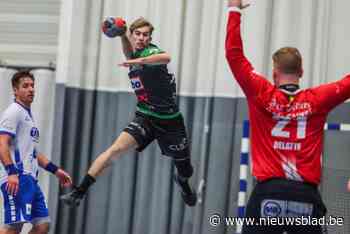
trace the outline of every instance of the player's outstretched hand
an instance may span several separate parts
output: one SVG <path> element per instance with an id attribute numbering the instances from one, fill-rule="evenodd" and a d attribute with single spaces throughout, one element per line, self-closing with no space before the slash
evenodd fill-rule
<path id="1" fill-rule="evenodd" d="M 69 174 L 63 170 L 62 169 L 58 169 L 56 173 L 55 174 L 58 179 L 61 186 L 64 187 L 68 187 L 72 186 L 72 180 Z"/>
<path id="2" fill-rule="evenodd" d="M 347 185 L 347 189 L 350 193 L 350 178 Z"/>
<path id="3" fill-rule="evenodd" d="M 243 0 L 228 0 L 228 7 L 237 7 L 241 9 L 244 9 L 250 6 L 250 4 L 243 4 Z"/>

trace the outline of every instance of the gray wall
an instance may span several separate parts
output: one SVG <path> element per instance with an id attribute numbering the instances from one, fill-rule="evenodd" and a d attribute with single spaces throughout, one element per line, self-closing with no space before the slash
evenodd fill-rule
<path id="1" fill-rule="evenodd" d="M 329 233 L 344 234 L 350 233 L 350 193 L 346 191 L 346 186 L 347 182 L 350 177 L 350 131 L 345 131 L 341 132 L 337 131 L 326 131 L 324 142 L 325 140 L 323 159 L 323 170 L 322 183 L 320 189 L 324 200 L 328 209 L 328 215 L 330 215 L 344 218 L 345 226 L 329 226 L 328 229 Z M 346 103 L 341 105 L 331 112 L 328 118 L 328 123 L 350 123 L 350 103 Z"/>

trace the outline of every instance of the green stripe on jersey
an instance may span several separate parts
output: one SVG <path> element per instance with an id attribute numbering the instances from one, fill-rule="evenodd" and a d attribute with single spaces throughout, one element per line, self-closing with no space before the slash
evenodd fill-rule
<path id="1" fill-rule="evenodd" d="M 136 108 L 137 111 L 142 113 L 146 115 L 147 115 L 161 119 L 172 119 L 177 117 L 181 115 L 181 112 L 177 112 L 173 114 L 159 114 L 148 109 L 144 107 L 138 106 Z"/>

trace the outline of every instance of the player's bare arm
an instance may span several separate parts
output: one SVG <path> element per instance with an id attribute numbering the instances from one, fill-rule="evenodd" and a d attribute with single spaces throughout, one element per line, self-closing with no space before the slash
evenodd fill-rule
<path id="1" fill-rule="evenodd" d="M 0 135 L 0 159 L 6 170 L 8 174 L 8 181 L 6 187 L 7 187 L 7 191 L 12 195 L 16 195 L 18 193 L 18 189 L 19 181 L 18 174 L 11 158 L 10 147 L 11 140 L 11 136 L 7 135 Z"/>
<path id="2" fill-rule="evenodd" d="M 0 135 L 0 157 L 1 161 L 5 167 L 7 165 L 13 164 L 13 162 L 10 155 L 10 147 L 11 137 L 8 135 Z"/>

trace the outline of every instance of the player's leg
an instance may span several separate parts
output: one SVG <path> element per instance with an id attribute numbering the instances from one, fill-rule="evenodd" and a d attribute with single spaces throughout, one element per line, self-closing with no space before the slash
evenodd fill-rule
<path id="1" fill-rule="evenodd" d="M 31 220 L 32 228 L 29 234 L 46 234 L 49 232 L 50 226 L 50 219 L 48 210 L 44 195 L 41 189 L 37 183 L 35 185 L 35 194 L 32 203 L 32 218 Z"/>
<path id="2" fill-rule="evenodd" d="M 16 223 L 12 224 L 7 224 L 3 225 L 0 229 L 0 234 L 19 234 L 21 231 L 24 223 Z"/>
<path id="3" fill-rule="evenodd" d="M 61 196 L 61 200 L 68 205 L 78 205 L 83 198 L 90 186 L 93 185 L 99 175 L 110 165 L 113 158 L 115 159 L 121 156 L 125 152 L 137 146 L 137 143 L 133 136 L 126 132 L 122 132 L 120 135 L 111 146 L 97 157 L 90 167 L 87 174 L 85 176 L 79 186 L 75 188 L 69 193 L 65 195 Z"/>
<path id="4" fill-rule="evenodd" d="M 129 150 L 137 147 L 137 142 L 133 136 L 126 132 L 122 132 L 118 138 L 115 141 L 107 150 L 100 154 L 92 164 L 89 169 L 88 171 L 88 175 L 93 176 L 91 177 L 97 178 L 104 170 L 106 168 L 110 165 L 112 160 L 116 159 Z"/>
<path id="5" fill-rule="evenodd" d="M 173 159 L 174 164 L 177 170 L 177 173 L 174 178 L 176 183 L 178 184 L 181 189 L 181 191 L 182 197 L 185 203 L 190 206 L 194 206 L 196 204 L 197 200 L 197 195 L 195 189 L 193 189 L 190 185 L 189 180 L 193 173 L 193 168 L 191 163 L 190 158 L 188 158 L 181 160 L 177 159 Z"/>
<path id="6" fill-rule="evenodd" d="M 177 170 L 177 174 L 175 176 L 175 182 L 180 186 L 183 199 L 187 205 L 192 206 L 196 205 L 197 196 L 195 190 L 190 187 L 189 180 L 193 173 L 193 167 L 191 163 L 189 144 L 184 123 L 182 116 L 180 116 L 172 120 L 163 120 L 155 121 L 157 125 L 158 129 L 157 133 L 158 133 L 157 139 L 162 152 L 164 155 L 172 157 L 175 166 Z"/>
<path id="7" fill-rule="evenodd" d="M 148 125 L 146 118 L 137 114 L 135 118 L 124 130 L 116 140 L 107 150 L 100 154 L 92 164 L 88 171 L 87 175 L 83 179 L 79 186 L 73 189 L 73 191 L 65 195 L 61 196 L 61 200 L 68 205 L 78 205 L 83 198 L 87 191 L 90 186 L 94 183 L 96 179 L 111 163 L 112 159 L 117 159 L 124 153 L 130 149 L 137 148 L 136 150 L 141 151 L 154 139 L 153 135 Z"/>

